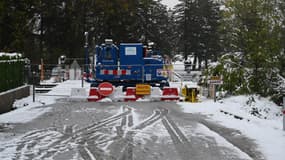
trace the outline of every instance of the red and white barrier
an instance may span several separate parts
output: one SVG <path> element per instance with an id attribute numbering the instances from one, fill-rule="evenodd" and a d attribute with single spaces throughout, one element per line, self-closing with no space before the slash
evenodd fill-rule
<path id="1" fill-rule="evenodd" d="M 102 99 L 103 98 L 105 98 L 103 96 L 98 93 L 98 89 L 95 87 L 91 87 L 90 90 L 89 95 L 87 99 L 89 102 L 95 102 Z"/>
<path id="2" fill-rule="evenodd" d="M 126 94 L 124 100 L 125 102 L 130 101 L 135 101 L 139 98 L 143 97 L 139 95 L 136 95 L 136 88 L 134 87 L 127 87 Z"/>
<path id="3" fill-rule="evenodd" d="M 110 99 L 116 102 L 120 101 L 124 101 L 125 96 L 123 92 L 123 86 L 119 86 L 115 88 L 113 94 L 110 95 Z"/>
<path id="4" fill-rule="evenodd" d="M 111 84 L 107 82 L 103 82 L 97 87 L 99 88 L 91 87 L 88 98 L 87 98 L 89 102 L 96 102 L 106 97 L 108 97 L 113 101 L 126 101 L 124 102 L 132 101 L 136 101 L 141 98 L 148 101 L 176 101 L 180 99 L 178 88 L 172 87 L 164 87 L 162 91 L 161 91 L 159 87 L 152 87 L 151 90 L 151 94 L 149 95 L 137 95 L 136 92 L 136 87 L 127 87 L 125 94 L 124 93 L 122 89 L 122 86 L 115 88 Z"/>
<path id="5" fill-rule="evenodd" d="M 164 86 L 163 91 L 161 98 L 162 101 L 175 101 L 179 100 L 180 96 L 179 98 L 178 92 L 178 88 L 172 87 L 165 87 Z"/>
<path id="6" fill-rule="evenodd" d="M 100 83 L 98 87 L 98 93 L 101 95 L 106 97 L 107 96 L 111 95 L 113 93 L 114 89 L 114 88 L 112 84 L 108 82 L 102 82 L 104 83 Z"/>

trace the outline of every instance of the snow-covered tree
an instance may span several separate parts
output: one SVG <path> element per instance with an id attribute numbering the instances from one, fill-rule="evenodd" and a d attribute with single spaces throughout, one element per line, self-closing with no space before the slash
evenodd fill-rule
<path id="1" fill-rule="evenodd" d="M 228 0 L 224 2 L 223 17 L 223 30 L 225 34 L 223 36 L 223 43 L 225 48 L 225 52 L 233 54 L 238 52 L 242 54 L 241 63 L 240 65 L 247 69 L 249 74 L 245 78 L 248 83 L 248 92 L 258 93 L 262 95 L 267 95 L 271 93 L 271 83 L 276 75 L 276 71 L 278 68 L 278 61 L 282 50 L 281 43 L 281 21 L 280 12 L 276 11 L 276 3 L 266 0 Z"/>

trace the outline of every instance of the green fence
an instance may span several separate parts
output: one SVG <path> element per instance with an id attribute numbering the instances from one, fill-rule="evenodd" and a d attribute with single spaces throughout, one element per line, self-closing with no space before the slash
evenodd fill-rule
<path id="1" fill-rule="evenodd" d="M 24 65 L 25 63 L 23 59 L 15 58 L 14 59 L 6 56 L 2 56 L 1 58 L 0 56 L 0 92 L 1 92 L 18 87 L 24 84 Z"/>

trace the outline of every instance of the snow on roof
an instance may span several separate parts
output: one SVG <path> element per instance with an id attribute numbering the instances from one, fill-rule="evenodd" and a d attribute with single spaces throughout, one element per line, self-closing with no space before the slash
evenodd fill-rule
<path id="1" fill-rule="evenodd" d="M 7 56 L 11 58 L 18 57 L 22 57 L 22 54 L 20 53 L 10 53 L 0 52 L 0 57 L 5 56 Z"/>

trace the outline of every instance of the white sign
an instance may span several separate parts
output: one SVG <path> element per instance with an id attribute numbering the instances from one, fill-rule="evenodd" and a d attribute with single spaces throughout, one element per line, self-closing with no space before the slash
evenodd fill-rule
<path id="1" fill-rule="evenodd" d="M 151 81 L 152 77 L 151 79 L 151 74 L 146 74 L 146 81 Z"/>
<path id="2" fill-rule="evenodd" d="M 126 47 L 125 50 L 125 54 L 128 55 L 136 55 L 137 54 L 136 47 Z"/>
<path id="3" fill-rule="evenodd" d="M 223 80 L 218 76 L 212 76 L 208 82 L 208 83 L 216 85 L 220 85 L 223 84 Z"/>
<path id="4" fill-rule="evenodd" d="M 221 80 L 209 80 L 208 84 L 209 83 L 212 84 L 219 85 L 223 84 L 223 81 Z"/>
<path id="5" fill-rule="evenodd" d="M 103 91 L 112 91 L 114 89 L 110 88 L 103 88 L 103 87 L 98 90 Z"/>

